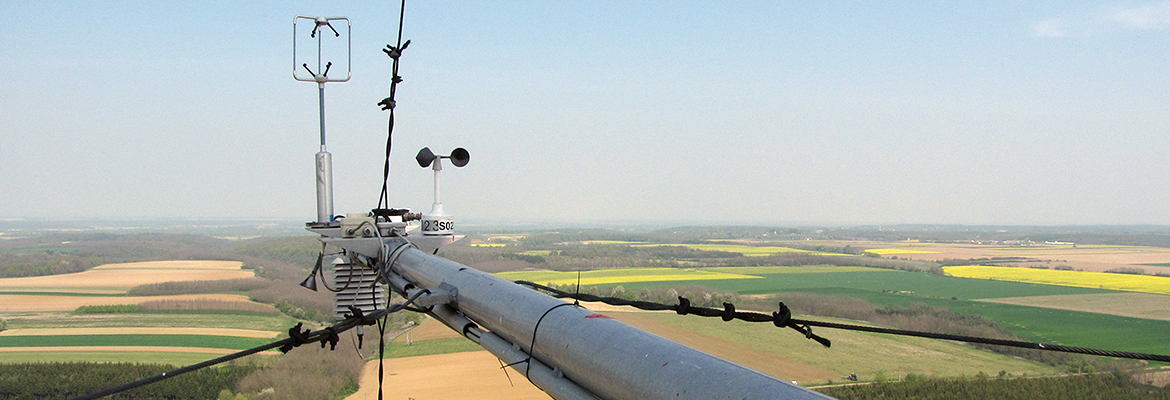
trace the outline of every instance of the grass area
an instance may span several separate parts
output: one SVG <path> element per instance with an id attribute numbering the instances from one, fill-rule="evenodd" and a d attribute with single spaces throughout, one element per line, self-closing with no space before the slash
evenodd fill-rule
<path id="1" fill-rule="evenodd" d="M 137 304 L 128 304 L 124 305 L 105 305 L 83 306 L 78 307 L 74 312 L 76 314 L 102 314 L 125 313 L 133 313 L 138 311 L 139 307 Z"/>
<path id="2" fill-rule="evenodd" d="M 421 341 L 415 341 L 410 344 L 398 342 L 393 342 L 388 345 L 386 349 L 386 358 L 399 358 L 430 355 L 477 351 L 482 351 L 484 348 L 468 339 L 460 337 L 456 338 L 437 339 Z"/>
<path id="3" fill-rule="evenodd" d="M 760 277 L 747 275 L 709 271 L 704 269 L 646 268 L 623 268 L 602 270 L 580 271 L 580 284 L 586 285 L 622 284 L 633 282 L 666 282 L 708 280 L 733 280 L 756 279 Z M 525 280 L 541 284 L 552 283 L 559 285 L 569 285 L 578 283 L 578 272 L 558 271 L 518 271 L 495 274 L 503 279 L 514 280 Z"/>
<path id="4" fill-rule="evenodd" d="M 953 266 L 943 268 L 948 275 L 966 278 L 1035 283 L 1053 285 L 1105 289 L 1160 294 L 1170 294 L 1170 277 L 1079 271 L 1070 271 L 1024 268 L 984 266 Z"/>
<path id="5" fill-rule="evenodd" d="M 242 350 L 270 343 L 270 339 L 241 337 L 194 335 L 59 335 L 57 336 L 0 336 L 0 347 L 39 347 L 62 346 L 155 346 L 215 348 Z"/>
<path id="6" fill-rule="evenodd" d="M 770 324 L 739 321 L 724 322 L 716 318 L 685 317 L 662 313 L 642 314 L 660 323 L 745 346 L 756 352 L 773 355 L 836 372 L 842 376 L 855 372 L 862 381 L 873 381 L 880 370 L 889 376 L 903 376 L 908 373 L 925 373 L 945 376 L 974 375 L 981 371 L 994 372 L 1005 370 L 1014 374 L 1044 375 L 1058 373 L 1055 368 L 1012 357 L 978 350 L 955 343 L 937 340 L 825 329 L 816 332 L 832 340 L 833 346 L 827 349 L 789 329 L 777 329 Z M 826 318 L 816 318 L 825 321 L 856 323 L 852 321 Z M 804 386 L 816 382 L 799 382 Z"/>
<path id="7" fill-rule="evenodd" d="M 282 332 L 294 325 L 298 321 L 286 316 L 232 315 L 169 314 L 139 314 L 71 315 L 67 312 L 57 312 L 53 313 L 29 313 L 9 314 L 4 316 L 9 329 L 66 328 L 120 327 L 193 327 L 250 329 Z"/>
<path id="8" fill-rule="evenodd" d="M 125 351 L 70 351 L 66 352 L 23 351 L 19 352 L 2 352 L 0 358 L 0 363 L 70 362 L 129 362 L 151 364 L 164 364 L 180 366 L 190 365 L 218 357 L 220 356 L 216 354 L 186 353 L 159 352 Z M 249 357 L 268 357 L 268 356 L 253 356 Z"/>

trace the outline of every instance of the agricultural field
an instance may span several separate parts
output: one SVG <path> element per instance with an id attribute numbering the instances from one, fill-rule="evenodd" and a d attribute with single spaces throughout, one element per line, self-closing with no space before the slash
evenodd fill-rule
<path id="1" fill-rule="evenodd" d="M 1100 294 L 1062 295 L 1000 298 L 981 300 L 983 301 L 1007 304 L 1086 312 L 1156 320 L 1170 321 L 1170 296 L 1141 293 L 1102 293 Z"/>
<path id="2" fill-rule="evenodd" d="M 1138 246 L 1108 245 L 1054 245 L 1008 246 L 996 244 L 911 243 L 906 242 L 866 242 L 853 245 L 866 247 L 868 251 L 884 255 L 895 255 L 899 258 L 930 261 L 996 258 L 1000 259 L 1017 258 L 1015 262 L 996 264 L 1003 265 L 1030 267 L 1047 267 L 1066 266 L 1074 270 L 1102 272 L 1118 268 L 1141 268 L 1152 274 L 1161 272 L 1170 274 L 1170 266 L 1161 264 L 1170 264 L 1170 248 Z"/>
<path id="3" fill-rule="evenodd" d="M 514 272 L 508 272 L 496 274 L 502 278 L 510 280 L 525 280 L 541 284 L 550 283 L 558 285 L 572 285 L 577 283 L 579 275 L 581 285 L 595 285 L 618 284 L 637 282 L 666 282 L 689 281 L 750 279 L 758 279 L 759 277 L 739 274 L 692 269 L 656 268 L 630 268 L 626 269 L 585 271 L 580 272 L 548 271 Z"/>
<path id="4" fill-rule="evenodd" d="M 1120 293 L 1112 290 L 993 280 L 967 279 L 922 273 L 858 267 L 814 267 L 802 273 L 805 267 L 731 267 L 727 268 L 709 268 L 712 272 L 754 276 L 759 279 L 668 281 L 643 281 L 622 283 L 627 294 L 642 289 L 661 289 L 684 285 L 716 291 L 784 301 L 785 293 L 813 293 L 863 300 L 877 307 L 905 307 L 921 305 L 946 309 L 957 312 L 983 316 L 997 322 L 1005 329 L 1025 339 L 1065 345 L 1162 354 L 1170 354 L 1170 343 L 1162 340 L 1163 332 L 1170 331 L 1170 322 L 1090 312 L 997 303 L 987 299 L 1042 297 L 1046 296 L 1111 294 Z M 525 279 L 545 272 L 534 271 L 507 275 L 509 279 Z M 592 271 L 598 279 L 612 273 L 615 279 L 622 270 Z M 1117 337 L 1128 338 L 1122 343 L 1118 343 Z M 827 272 L 839 268 L 839 272 Z"/>
<path id="5" fill-rule="evenodd" d="M 613 243 L 616 244 L 628 244 L 634 247 L 675 246 L 684 247 L 695 250 L 710 251 L 719 251 L 737 253 L 751 257 L 757 257 L 766 256 L 784 253 L 810 253 L 818 255 L 851 256 L 847 254 L 843 254 L 816 252 L 786 247 L 766 246 L 753 246 L 721 243 L 701 244 L 646 244 L 624 243 Z"/>
<path id="6" fill-rule="evenodd" d="M 943 268 L 948 275 L 965 278 L 996 280 L 1018 282 L 1035 283 L 1049 285 L 1067 286 L 1170 295 L 1170 277 L 1079 271 L 1073 271 L 987 266 L 953 266 Z"/>
<path id="7" fill-rule="evenodd" d="M 247 295 L 219 293 L 149 296 L 129 296 L 126 291 L 138 285 L 191 280 L 227 280 L 253 277 L 253 271 L 241 269 L 242 263 L 234 261 L 160 261 L 154 262 L 110 264 L 71 274 L 0 279 L 0 318 L 6 320 L 7 329 L 0 332 L 0 362 L 8 363 L 42 361 L 156 362 L 181 365 L 216 354 L 226 354 L 269 342 L 292 321 L 270 306 L 251 302 Z M 178 309 L 160 314 L 126 313 L 152 304 L 169 306 L 173 308 L 196 307 L 185 314 L 174 314 Z M 221 315 L 234 309 L 255 309 L 266 306 L 270 315 Z M 197 311 L 199 307 L 222 308 L 225 312 Z M 254 329 L 259 325 L 272 330 Z"/>

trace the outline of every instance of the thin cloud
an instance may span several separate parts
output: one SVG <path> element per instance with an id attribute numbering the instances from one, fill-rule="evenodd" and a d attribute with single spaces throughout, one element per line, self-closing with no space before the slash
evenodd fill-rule
<path id="1" fill-rule="evenodd" d="M 1170 26 L 1170 2 L 1164 2 L 1162 3 L 1115 10 L 1106 17 L 1111 21 L 1132 29 L 1141 29 L 1145 30 L 1154 29 L 1162 29 Z"/>
<path id="2" fill-rule="evenodd" d="M 1051 19 L 1049 20 L 1042 21 L 1033 25 L 1033 30 L 1036 35 L 1041 37 L 1060 38 L 1068 36 L 1067 26 L 1066 28 L 1067 23 L 1059 19 Z"/>
<path id="3" fill-rule="evenodd" d="M 1074 14 L 1065 15 L 1040 21 L 1032 25 L 1032 32 L 1039 37 L 1054 38 L 1081 37 L 1107 33 L 1120 30 L 1153 30 L 1170 28 L 1170 0 L 1159 3 L 1138 6 L 1118 7 Z"/>

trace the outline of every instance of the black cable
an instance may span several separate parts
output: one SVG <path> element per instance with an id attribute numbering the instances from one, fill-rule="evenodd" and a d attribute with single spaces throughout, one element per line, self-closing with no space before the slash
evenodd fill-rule
<path id="1" fill-rule="evenodd" d="M 378 399 L 383 400 L 383 391 L 384 369 L 384 351 L 385 347 L 384 343 L 385 339 L 385 335 L 386 317 L 385 317 L 378 323 L 379 335 L 380 333 L 379 342 L 379 365 L 378 388 Z"/>
<path id="2" fill-rule="evenodd" d="M 532 364 L 531 359 L 536 355 L 535 348 L 537 333 L 540 325 L 544 318 L 552 311 L 563 306 L 572 306 L 573 304 L 564 303 L 552 307 L 544 312 L 538 320 L 533 329 L 533 334 L 529 350 L 529 357 L 525 360 L 527 363 L 525 373 L 531 383 L 530 370 Z"/>
<path id="3" fill-rule="evenodd" d="M 736 319 L 751 322 L 771 322 L 778 327 L 790 327 L 804 333 L 808 338 L 816 340 L 826 347 L 830 347 L 830 342 L 812 333 L 811 327 L 818 327 L 938 339 L 1061 352 L 1153 361 L 1170 362 L 1170 356 L 1152 354 L 1096 349 L 1032 342 L 977 337 L 895 329 L 790 318 L 790 312 L 783 303 L 779 303 L 780 310 L 769 315 L 761 313 L 736 311 L 731 303 L 724 303 L 724 310 L 711 308 L 690 306 L 687 298 L 679 297 L 680 305 L 671 305 L 641 301 L 634 301 L 611 297 L 602 297 L 586 294 L 575 294 L 562 291 L 527 281 L 515 281 L 515 283 L 550 292 L 556 297 L 603 303 L 613 305 L 628 305 L 639 309 L 652 311 L 671 310 L 681 315 L 692 314 L 708 317 L 720 317 L 725 321 Z"/>
<path id="4" fill-rule="evenodd" d="M 392 75 L 388 97 L 379 102 L 378 105 L 382 106 L 382 110 L 389 110 L 387 139 L 386 144 L 383 183 L 378 203 L 377 209 L 389 208 L 388 187 L 388 177 L 390 166 L 390 157 L 392 149 L 392 138 L 395 118 L 396 96 L 396 85 L 403 80 L 398 74 L 399 68 L 399 60 L 402 52 L 409 44 L 409 40 L 403 45 L 402 38 L 403 26 L 404 22 L 405 0 L 401 0 L 400 18 L 396 46 L 392 47 L 388 45 L 383 51 L 392 59 Z"/>
<path id="5" fill-rule="evenodd" d="M 360 325 L 371 325 L 376 323 L 379 318 L 383 318 L 392 313 L 405 309 L 405 305 L 413 301 L 424 293 L 420 292 L 413 296 L 405 303 L 374 312 L 368 315 L 356 315 L 334 325 L 317 331 L 300 332 L 301 323 L 289 330 L 290 337 L 285 339 L 203 362 L 180 368 L 137 381 L 72 398 L 71 400 L 88 400 L 100 398 L 150 384 L 190 372 L 274 348 L 289 349 L 308 343 L 318 342 L 335 344 L 334 338 L 340 333 Z"/>

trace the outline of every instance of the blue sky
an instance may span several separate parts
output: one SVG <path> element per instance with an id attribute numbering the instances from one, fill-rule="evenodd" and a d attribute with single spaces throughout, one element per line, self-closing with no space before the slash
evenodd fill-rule
<path id="1" fill-rule="evenodd" d="M 427 211 L 431 205 L 430 173 L 414 164 L 413 154 L 425 145 L 441 153 L 465 146 L 473 156 L 468 168 L 444 170 L 444 207 L 460 221 L 475 223 L 709 223 L 782 225 L 902 223 L 1016 224 L 1170 224 L 1170 27 L 1170 2 L 1060 2 L 835 3 L 755 2 L 508 2 L 504 4 L 408 2 L 404 37 L 413 41 L 403 58 L 390 186 L 393 205 Z M 388 94 L 390 60 L 379 50 L 396 35 L 398 3 L 259 2 L 255 3 L 32 2 L 0 4 L 9 19 L 0 46 L 6 78 L 0 101 L 0 218 L 95 217 L 315 218 L 312 156 L 318 146 L 316 87 L 291 79 L 293 16 L 348 16 L 353 22 L 353 80 L 326 86 L 329 149 L 334 155 L 337 213 L 366 211 L 377 204 L 387 117 L 375 104 Z"/>

